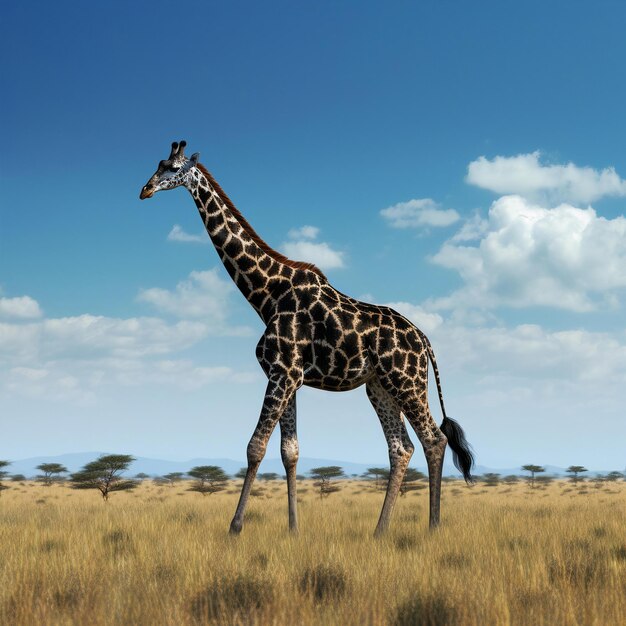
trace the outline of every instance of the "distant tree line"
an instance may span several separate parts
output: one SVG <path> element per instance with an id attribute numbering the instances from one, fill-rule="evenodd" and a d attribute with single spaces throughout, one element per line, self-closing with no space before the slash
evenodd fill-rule
<path id="1" fill-rule="evenodd" d="M 95 460 L 86 464 L 81 470 L 71 473 L 60 463 L 42 463 L 35 468 L 41 473 L 35 476 L 35 480 L 48 487 L 66 481 L 73 489 L 94 489 L 100 493 L 105 502 L 114 491 L 133 490 L 144 480 L 152 477 L 142 471 L 130 479 L 124 476 L 135 457 L 129 455 L 102 455 Z M 243 467 L 231 477 L 218 465 L 194 466 L 187 472 L 173 472 L 151 478 L 156 484 L 174 486 L 184 481 L 189 485 L 187 490 L 206 496 L 225 490 L 229 478 L 244 479 L 248 468 Z M 309 475 L 322 500 L 340 489 L 337 479 L 346 478 L 343 468 L 336 466 L 322 466 L 311 469 Z M 544 488 L 555 480 L 555 476 L 545 475 L 546 467 L 534 464 L 528 464 L 521 467 L 521 471 L 527 473 L 525 478 L 531 490 Z M 413 468 L 408 468 L 400 488 L 400 495 L 427 488 L 427 478 L 425 474 Z M 371 481 L 376 490 L 385 490 L 389 479 L 390 469 L 380 467 L 370 467 L 360 478 Z M 514 484 L 523 478 L 517 475 L 504 476 L 491 472 L 478 477 L 479 481 L 487 487 L 495 487 L 501 484 Z M 581 465 L 571 465 L 565 470 L 573 486 L 580 486 L 585 480 L 588 469 Z M 598 488 L 604 483 L 626 479 L 626 475 L 618 470 L 602 475 L 598 475 L 590 480 Z M 10 475 L 6 468 L 12 463 L 6 460 L 0 460 L 0 494 L 9 487 L 4 483 Z M 270 482 L 286 478 L 274 472 L 266 472 L 257 475 L 259 481 Z M 28 479 L 22 474 L 12 474 L 9 480 L 22 483 Z M 303 480 L 305 476 L 297 475 L 298 480 Z"/>

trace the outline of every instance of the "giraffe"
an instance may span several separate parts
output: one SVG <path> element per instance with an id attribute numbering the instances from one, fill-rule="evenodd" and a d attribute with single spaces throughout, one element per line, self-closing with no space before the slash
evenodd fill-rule
<path id="1" fill-rule="evenodd" d="M 229 275 L 264 323 L 265 329 L 256 347 L 256 357 L 268 380 L 259 419 L 247 448 L 247 469 L 238 504 L 230 526 L 230 533 L 237 534 L 242 530 L 245 510 L 253 483 L 275 426 L 280 423 L 281 455 L 287 478 L 289 529 L 297 533 L 296 469 L 299 453 L 296 425 L 296 392 L 303 385 L 330 391 L 348 391 L 365 384 L 367 396 L 379 418 L 388 446 L 390 473 L 383 505 L 375 532 L 379 536 L 387 529 L 403 478 L 414 448 L 406 430 L 404 418 L 409 422 L 423 447 L 429 474 L 429 526 L 434 529 L 439 523 L 442 467 L 446 444 L 451 447 L 455 464 L 468 482 L 472 481 L 473 456 L 460 425 L 446 415 L 438 369 L 431 344 L 422 331 L 393 309 L 356 300 L 336 290 L 314 264 L 289 260 L 263 241 L 199 160 L 199 153 L 184 156 L 186 141 L 173 142 L 169 158 L 159 163 L 157 170 L 141 190 L 140 199 L 150 198 L 158 191 L 185 186 L 193 198 L 208 234 Z M 429 410 L 427 394 L 429 361 L 433 367 L 443 418 L 442 426 L 438 427 Z"/>

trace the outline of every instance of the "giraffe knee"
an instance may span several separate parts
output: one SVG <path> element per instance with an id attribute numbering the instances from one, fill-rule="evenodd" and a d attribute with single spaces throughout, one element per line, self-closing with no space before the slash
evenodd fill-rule
<path id="1" fill-rule="evenodd" d="M 432 432 L 429 437 L 425 437 L 425 449 L 430 449 L 443 452 L 445 450 L 448 441 L 446 436 L 438 429 Z"/>
<path id="2" fill-rule="evenodd" d="M 259 465 L 264 457 L 267 445 L 266 442 L 253 438 L 249 443 L 247 449 L 247 460 L 249 466 L 254 465 Z"/>
<path id="3" fill-rule="evenodd" d="M 287 469 L 296 465 L 299 457 L 299 445 L 297 439 L 293 438 L 281 440 L 281 457 L 285 468 Z"/>
<path id="4" fill-rule="evenodd" d="M 408 464 L 414 452 L 414 445 L 408 440 L 400 442 L 393 442 L 389 449 L 389 453 L 392 464 L 397 463 Z"/>

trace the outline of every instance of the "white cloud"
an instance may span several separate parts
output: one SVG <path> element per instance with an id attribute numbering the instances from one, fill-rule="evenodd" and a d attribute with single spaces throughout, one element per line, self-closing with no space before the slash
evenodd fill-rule
<path id="1" fill-rule="evenodd" d="M 537 151 L 529 154 L 522 154 L 512 157 L 496 156 L 492 161 L 483 156 L 469 164 L 466 180 L 470 184 L 502 194 L 518 194 L 535 200 L 562 201 L 588 203 L 606 196 L 626 196 L 626 180 L 621 179 L 613 167 L 598 171 L 589 167 L 579 167 L 572 163 L 561 165 L 549 165 L 540 162 L 541 153 Z"/>
<path id="2" fill-rule="evenodd" d="M 481 239 L 488 231 L 489 224 L 487 220 L 483 219 L 479 213 L 475 212 L 472 216 L 464 221 L 459 231 L 452 236 L 450 240 L 454 242 L 465 241 L 473 241 Z"/>
<path id="3" fill-rule="evenodd" d="M 137 296 L 138 301 L 149 303 L 159 311 L 182 318 L 190 318 L 201 319 L 210 324 L 214 334 L 247 334 L 249 329 L 241 327 L 230 327 L 229 322 L 230 309 L 228 301 L 235 288 L 231 281 L 222 279 L 219 275 L 218 268 L 202 271 L 192 271 L 187 279 L 179 282 L 173 290 L 169 290 L 161 288 L 142 289 Z"/>
<path id="4" fill-rule="evenodd" d="M 158 360 L 147 367 L 145 363 L 137 363 L 129 378 L 127 370 L 119 383 L 127 385 L 152 384 L 150 383 L 173 385 L 184 390 L 193 390 L 217 383 L 230 383 L 245 384 L 256 381 L 262 374 L 249 371 L 237 371 L 227 366 L 200 366 L 189 360 L 180 359 Z"/>
<path id="5" fill-rule="evenodd" d="M 342 268 L 345 267 L 344 253 L 333 249 L 328 243 L 315 241 L 319 233 L 319 228 L 312 226 L 304 226 L 289 231 L 288 236 L 293 240 L 285 242 L 281 245 L 281 249 L 282 253 L 292 260 L 313 263 L 323 270 Z"/>
<path id="6" fill-rule="evenodd" d="M 453 209 L 441 209 L 437 203 L 428 197 L 423 199 L 412 199 L 406 202 L 402 202 L 381 210 L 380 214 L 395 228 L 447 227 L 460 219 L 459 214 Z"/>
<path id="7" fill-rule="evenodd" d="M 323 242 L 295 241 L 297 242 L 285 242 L 282 247 L 286 256 L 294 260 L 309 262 L 313 263 L 323 270 L 341 268 L 345 266 L 343 258 L 343 253 L 332 249 L 327 243 Z"/>
<path id="8" fill-rule="evenodd" d="M 565 204 L 552 209 L 544 208 L 517 196 L 504 196 L 492 204 L 486 221 L 475 234 L 479 238 L 476 245 L 467 245 L 468 237 L 456 237 L 448 241 L 432 259 L 434 263 L 457 271 L 466 283 L 463 287 L 449 296 L 431 302 L 436 308 L 479 307 L 477 308 L 544 306 L 580 311 L 590 311 L 601 305 L 613 305 L 626 284 L 626 219 L 622 216 L 612 219 L 600 218 L 592 208 L 581 209 Z"/>
<path id="9" fill-rule="evenodd" d="M 184 243 L 198 243 L 205 244 L 211 241 L 206 233 L 193 234 L 187 233 L 179 224 L 175 224 L 172 228 L 167 237 L 167 240 Z"/>
<path id="10" fill-rule="evenodd" d="M 387 303 L 385 305 L 397 311 L 411 321 L 421 330 L 427 334 L 433 331 L 442 324 L 443 319 L 439 314 L 426 311 L 422 306 L 400 301 Z"/>
<path id="11" fill-rule="evenodd" d="M 4 388 L 11 393 L 27 397 L 45 398 L 55 402 L 69 402 L 80 405 L 89 405 L 95 401 L 96 395 L 93 390 L 82 384 L 76 376 L 69 374 L 61 368 L 54 368 L 50 369 L 38 368 L 15 367 L 11 369 L 5 379 Z"/>
<path id="12" fill-rule="evenodd" d="M 92 359 L 77 357 L 46 362 L 40 367 L 13 367 L 0 378 L 1 387 L 11 393 L 29 397 L 42 397 L 57 402 L 70 402 L 76 404 L 91 404 L 96 401 L 99 393 L 111 389 L 156 385 L 173 387 L 183 390 L 194 390 L 220 383 L 248 384 L 257 380 L 261 374 L 254 371 L 237 371 L 227 366 L 209 366 L 199 365 L 187 359 L 157 359 L 108 357 Z"/>
<path id="13" fill-rule="evenodd" d="M 297 240 L 300 239 L 316 239 L 320 231 L 318 227 L 307 225 L 305 225 L 299 228 L 291 229 L 288 233 L 288 238 Z"/>
<path id="14" fill-rule="evenodd" d="M 42 312 L 37 301 L 28 296 L 22 296 L 12 298 L 4 297 L 0 297 L 0 317 L 6 317 L 20 319 L 34 319 L 42 317 Z"/>
<path id="15" fill-rule="evenodd" d="M 224 299 L 232 288 L 212 272 L 194 272 L 173 291 L 154 290 L 145 298 L 163 309 L 191 317 L 202 310 L 202 319 L 182 319 L 172 323 L 158 317 L 117 318 L 85 314 L 65 317 L 33 320 L 23 319 L 0 322 L 0 392 L 76 404 L 90 404 L 97 400 L 100 390 L 106 386 L 171 385 L 184 389 L 194 389 L 219 382 L 246 383 L 256 379 L 257 375 L 219 365 L 206 365 L 179 357 L 181 352 L 194 346 L 210 336 L 220 335 L 247 334 L 248 328 L 230 326 L 226 320 L 227 304 Z"/>
<path id="16" fill-rule="evenodd" d="M 33 363 L 63 359 L 115 357 L 120 358 L 138 358 L 153 355 L 166 354 L 188 348 L 213 333 L 209 324 L 184 320 L 171 325 L 161 319 L 144 317 L 122 319 L 84 314 L 75 317 L 55 318 L 24 324 L 0 323 L 0 363 L 29 366 Z"/>
<path id="17" fill-rule="evenodd" d="M 455 323 L 443 323 L 432 333 L 431 340 L 445 357 L 446 362 L 456 369 L 481 378 L 491 386 L 498 387 L 503 379 L 516 379 L 530 381 L 561 380 L 570 382 L 595 383 L 602 381 L 621 385 L 626 379 L 626 335 L 622 333 L 593 332 L 580 329 L 557 331 L 549 331 L 538 325 L 523 324 L 512 328 L 501 326 L 477 328 L 469 328 Z"/>

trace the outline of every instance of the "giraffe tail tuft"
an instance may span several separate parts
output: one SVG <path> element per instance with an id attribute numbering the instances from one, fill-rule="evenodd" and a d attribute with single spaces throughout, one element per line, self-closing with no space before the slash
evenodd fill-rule
<path id="1" fill-rule="evenodd" d="M 440 428 L 448 440 L 448 443 L 453 453 L 453 461 L 456 468 L 462 473 L 465 480 L 468 484 L 472 484 L 474 480 L 471 474 L 471 470 L 474 463 L 474 457 L 470 446 L 460 425 L 454 420 L 445 416 Z"/>

